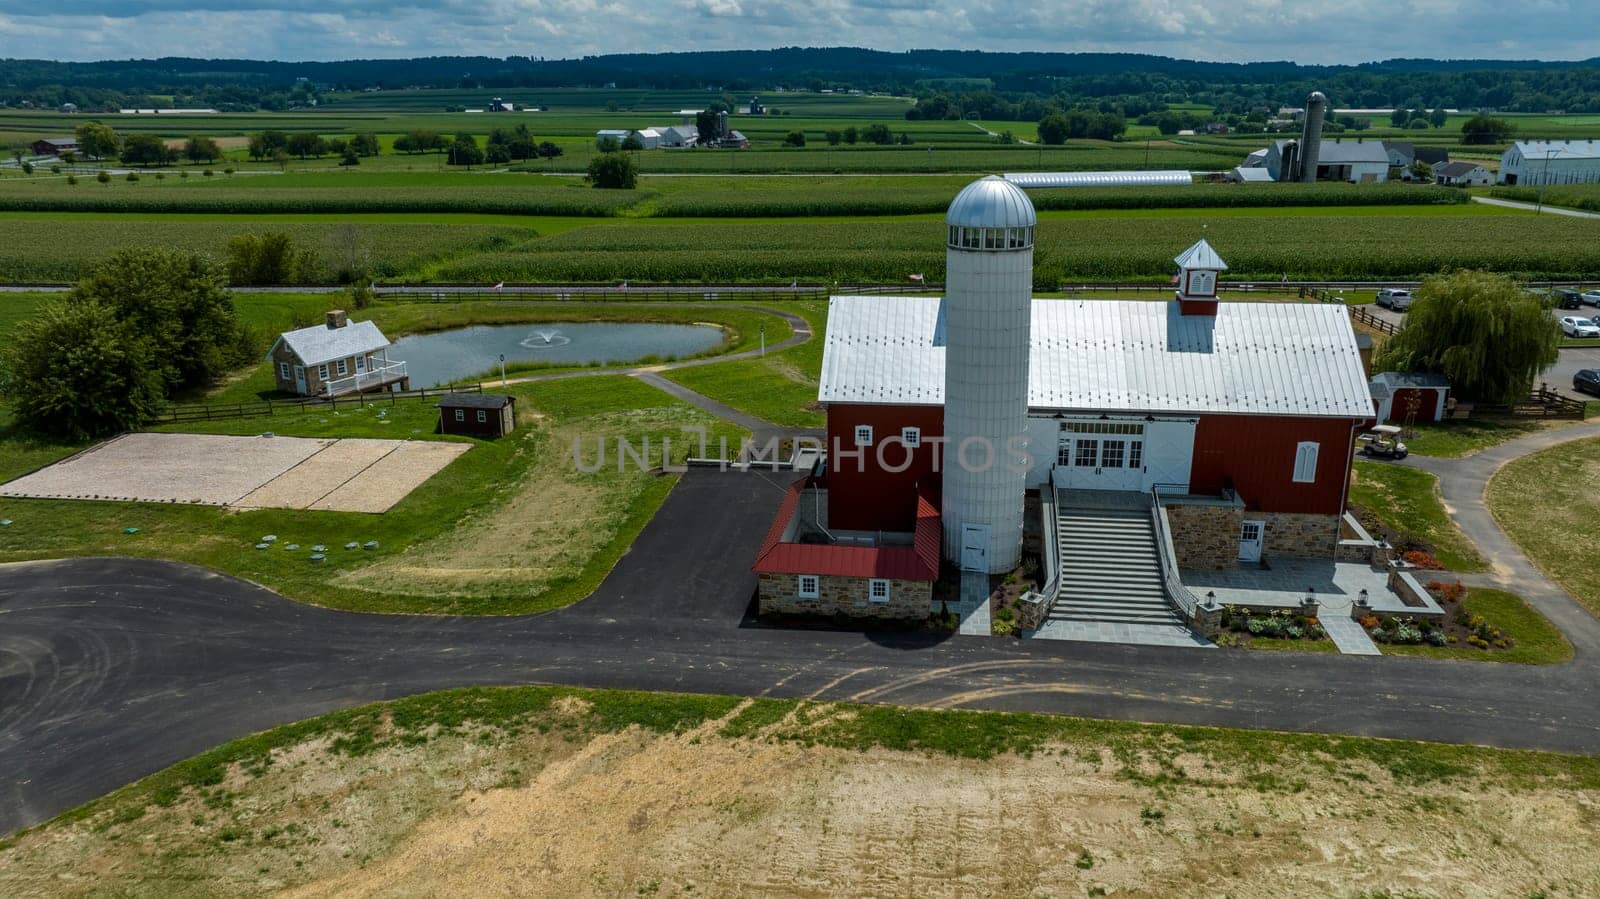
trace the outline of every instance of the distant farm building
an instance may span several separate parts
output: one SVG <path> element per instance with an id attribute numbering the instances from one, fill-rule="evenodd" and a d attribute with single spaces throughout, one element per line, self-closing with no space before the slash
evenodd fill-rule
<path id="1" fill-rule="evenodd" d="M 1373 183 L 1387 181 L 1390 164 L 1389 154 L 1381 142 L 1347 141 L 1321 141 L 1317 161 L 1316 180 L 1346 181 L 1353 183 Z M 1292 161 L 1291 153 L 1297 146 L 1296 141 L 1278 140 L 1268 147 L 1263 164 L 1276 180 L 1288 180 L 1286 161 Z"/>
<path id="2" fill-rule="evenodd" d="M 29 147 L 35 155 L 46 155 L 59 156 L 65 153 L 79 153 L 79 144 L 75 138 L 53 138 L 34 141 Z"/>
<path id="3" fill-rule="evenodd" d="M 1441 375 L 1422 373 L 1383 372 L 1371 378 L 1370 387 L 1379 422 L 1396 422 L 1407 423 L 1440 421 L 1445 417 L 1450 386 L 1448 379 Z"/>
<path id="4" fill-rule="evenodd" d="M 1501 183 L 1508 185 L 1570 184 L 1600 182 L 1600 142 L 1591 139 L 1562 141 L 1517 141 L 1501 157 L 1499 173 Z"/>
<path id="5" fill-rule="evenodd" d="M 387 350 L 391 343 L 372 321 L 350 322 L 343 310 L 327 311 L 325 323 L 282 333 L 266 355 L 273 363 L 276 386 L 280 391 L 303 396 L 332 396 L 381 390 L 409 388 L 406 362 L 387 359 Z"/>
<path id="6" fill-rule="evenodd" d="M 510 112 L 515 110 L 514 104 L 502 100 L 502 98 L 496 97 L 491 99 L 486 108 L 490 112 Z"/>
<path id="7" fill-rule="evenodd" d="M 512 432 L 515 428 L 514 407 L 514 398 L 506 395 L 484 394 L 448 394 L 440 402 L 440 433 L 445 434 L 490 438 L 498 438 Z"/>
<path id="8" fill-rule="evenodd" d="M 1449 161 L 1448 150 L 1442 147 L 1417 147 L 1413 142 L 1397 141 L 1382 141 L 1392 169 L 1407 169 L 1417 161 L 1421 161 L 1431 166 L 1438 166 Z"/>
<path id="9" fill-rule="evenodd" d="M 1433 172 L 1436 183 L 1443 185 L 1460 186 L 1486 186 L 1494 183 L 1494 176 L 1483 164 L 1467 161 L 1455 161 L 1434 167 Z"/>

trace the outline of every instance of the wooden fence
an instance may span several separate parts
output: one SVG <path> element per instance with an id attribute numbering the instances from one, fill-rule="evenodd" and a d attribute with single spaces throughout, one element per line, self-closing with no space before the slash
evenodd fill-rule
<path id="1" fill-rule="evenodd" d="M 1363 306 L 1350 306 L 1350 310 L 1353 322 L 1385 335 L 1393 335 L 1399 332 L 1399 327 L 1389 320 L 1379 317 Z"/>
<path id="2" fill-rule="evenodd" d="M 1584 401 L 1567 397 L 1549 389 L 1544 382 L 1525 399 L 1509 404 L 1475 404 L 1470 407 L 1471 415 L 1505 415 L 1521 417 L 1583 420 L 1587 405 Z"/>
<path id="3" fill-rule="evenodd" d="M 314 408 L 333 410 L 347 406 L 393 405 L 402 400 L 418 399 L 463 393 L 482 393 L 481 384 L 467 384 L 453 387 L 440 387 L 401 391 L 354 393 L 330 398 L 312 397 L 231 403 L 207 403 L 171 405 L 147 422 L 153 424 L 183 423 L 269 416 L 299 412 Z"/>

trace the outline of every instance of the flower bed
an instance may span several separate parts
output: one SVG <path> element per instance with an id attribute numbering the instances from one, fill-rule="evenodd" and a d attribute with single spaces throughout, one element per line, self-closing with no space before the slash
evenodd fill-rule
<path id="1" fill-rule="evenodd" d="M 1300 641 L 1311 643 L 1327 640 L 1326 632 L 1316 618 L 1310 617 L 1288 610 L 1257 611 L 1238 606 L 1230 605 L 1224 607 L 1219 623 L 1221 631 L 1215 642 L 1223 646 L 1248 646 L 1253 640 Z"/>
<path id="2" fill-rule="evenodd" d="M 1428 645 L 1438 647 L 1456 646 L 1469 647 L 1489 652 L 1507 650 L 1515 646 L 1515 640 L 1496 623 L 1479 614 L 1469 611 L 1463 602 L 1467 594 L 1466 588 L 1459 582 L 1446 582 L 1434 580 L 1424 586 L 1446 612 L 1442 621 L 1393 617 L 1385 622 L 1371 616 L 1361 619 L 1361 623 L 1375 643 L 1397 645 Z"/>

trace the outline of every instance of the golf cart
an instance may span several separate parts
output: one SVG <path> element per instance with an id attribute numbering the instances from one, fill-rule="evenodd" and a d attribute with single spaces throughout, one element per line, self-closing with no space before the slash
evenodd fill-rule
<path id="1" fill-rule="evenodd" d="M 1408 455 L 1409 451 L 1405 444 L 1398 440 L 1402 430 L 1397 426 L 1385 424 L 1379 424 L 1357 438 L 1361 454 L 1370 458 L 1403 459 Z"/>

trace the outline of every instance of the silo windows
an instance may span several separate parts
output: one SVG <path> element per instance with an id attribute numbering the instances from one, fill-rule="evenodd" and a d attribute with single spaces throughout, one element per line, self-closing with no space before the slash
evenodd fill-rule
<path id="1" fill-rule="evenodd" d="M 854 430 L 855 446 L 871 446 L 873 442 L 873 428 L 869 425 L 857 425 Z"/>

